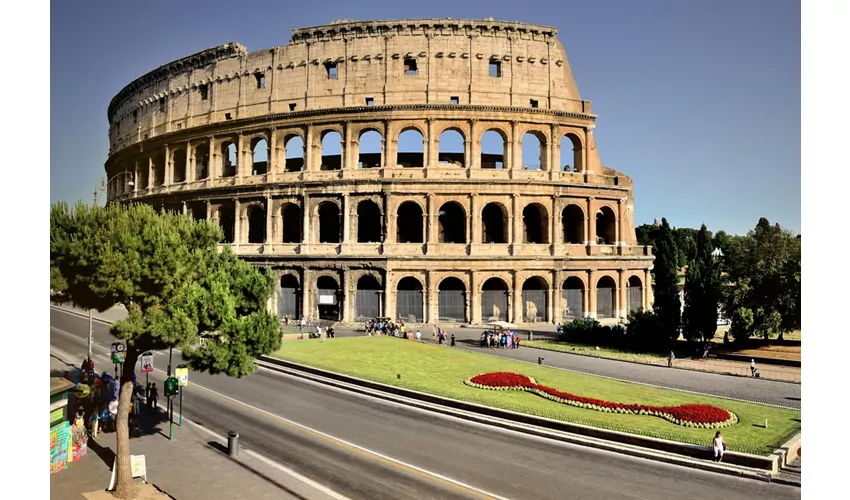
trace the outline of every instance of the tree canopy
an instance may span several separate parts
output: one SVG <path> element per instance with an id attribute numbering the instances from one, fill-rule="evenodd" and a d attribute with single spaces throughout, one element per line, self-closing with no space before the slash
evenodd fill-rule
<path id="1" fill-rule="evenodd" d="M 720 299 L 721 289 L 719 261 L 712 256 L 714 245 L 704 223 L 697 235 L 695 257 L 690 261 L 685 275 L 686 279 L 684 291 L 685 306 L 682 317 L 683 323 L 683 336 L 689 340 L 706 340 L 713 337 L 717 329 L 718 306 Z"/>
<path id="2" fill-rule="evenodd" d="M 671 342 L 678 337 L 681 318 L 681 303 L 678 286 L 678 253 L 670 226 L 665 217 L 653 238 L 657 245 L 656 256 L 654 264 L 655 287 L 654 292 L 655 297 L 653 309 L 657 317 L 659 328 L 659 336 Z"/>

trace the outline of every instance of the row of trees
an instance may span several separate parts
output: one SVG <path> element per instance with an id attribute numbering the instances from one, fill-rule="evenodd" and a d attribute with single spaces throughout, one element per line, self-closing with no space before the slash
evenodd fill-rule
<path id="1" fill-rule="evenodd" d="M 243 377 L 255 371 L 254 358 L 280 349 L 280 320 L 266 309 L 266 304 L 274 289 L 274 278 L 240 259 L 226 246 L 220 253 L 217 243 L 223 239 L 221 229 L 216 225 L 175 214 L 160 214 L 148 205 L 111 205 L 106 208 L 78 204 L 73 209 L 61 202 L 51 207 L 51 289 L 60 294 L 53 295 L 83 308 L 104 311 L 118 304 L 126 306 L 129 316 L 111 325 L 111 332 L 126 343 L 126 357 L 121 375 L 117 424 L 117 458 L 118 480 L 116 496 L 126 499 L 132 492 L 130 461 L 128 417 L 133 375 L 139 356 L 146 351 L 179 347 L 193 370 Z"/>
<path id="2" fill-rule="evenodd" d="M 699 231 L 671 228 L 665 218 L 660 225 L 646 225 L 638 227 L 639 241 L 653 246 L 656 257 L 654 265 L 655 299 L 652 313 L 643 312 L 633 315 L 630 321 L 637 328 L 654 331 L 652 342 L 660 346 L 678 338 L 680 331 L 687 340 L 706 340 L 713 337 L 717 327 L 718 308 L 732 321 L 730 335 L 738 341 L 754 336 L 767 338 L 799 329 L 801 325 L 801 238 L 762 217 L 755 228 L 745 236 L 730 236 L 721 230 L 713 236 L 703 224 Z M 679 291 L 679 270 L 686 266 L 683 309 Z M 714 256 L 714 249 L 720 249 L 723 255 Z"/>

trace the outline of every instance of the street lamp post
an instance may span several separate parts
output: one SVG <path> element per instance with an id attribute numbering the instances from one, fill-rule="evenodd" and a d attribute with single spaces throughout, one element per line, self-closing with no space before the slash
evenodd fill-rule
<path id="1" fill-rule="evenodd" d="M 105 181 L 102 177 L 101 180 L 100 185 L 95 187 L 94 193 L 93 206 L 97 206 L 100 193 L 104 191 L 109 182 L 122 175 L 129 175 L 129 172 L 123 171 L 111 177 Z M 93 333 L 93 309 L 89 309 L 88 314 L 88 324 L 89 322 L 87 357 L 88 361 L 92 359 Z M 131 179 L 128 183 L 128 186 L 133 187 L 135 182 Z"/>

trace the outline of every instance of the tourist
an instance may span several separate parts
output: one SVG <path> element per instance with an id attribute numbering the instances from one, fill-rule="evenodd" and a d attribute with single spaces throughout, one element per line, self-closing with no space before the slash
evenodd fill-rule
<path id="1" fill-rule="evenodd" d="M 94 410 L 90 418 L 91 433 L 92 437 L 96 438 L 98 436 L 100 415 L 100 410 L 99 406 L 95 406 Z"/>
<path id="2" fill-rule="evenodd" d="M 111 420 L 113 428 L 117 419 L 118 409 L 118 399 L 114 396 L 108 405 L 108 411 L 110 419 Z"/>
<path id="3" fill-rule="evenodd" d="M 421 332 L 418 328 L 415 333 L 415 337 L 417 341 L 421 341 Z"/>
<path id="4" fill-rule="evenodd" d="M 673 359 L 675 359 L 675 355 L 673 351 L 671 350 L 668 357 L 668 367 L 672 368 L 673 366 Z"/>
<path id="5" fill-rule="evenodd" d="M 727 444 L 722 436 L 720 431 L 718 431 L 715 436 L 713 440 L 714 462 L 721 462 L 725 450 L 727 446 Z"/>
<path id="6" fill-rule="evenodd" d="M 455 335 L 453 334 L 451 334 L 450 345 L 453 347 L 455 347 L 456 343 Z"/>
<path id="7" fill-rule="evenodd" d="M 751 362 L 750 365 L 752 377 L 757 377 L 757 373 L 756 365 L 754 359 L 751 358 Z"/>
<path id="8" fill-rule="evenodd" d="M 148 402 L 148 407 L 151 412 L 158 411 L 158 391 L 154 382 L 151 387 Z"/>

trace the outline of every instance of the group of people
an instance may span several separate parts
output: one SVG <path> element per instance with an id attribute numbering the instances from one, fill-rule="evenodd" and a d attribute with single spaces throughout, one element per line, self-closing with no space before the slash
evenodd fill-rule
<path id="1" fill-rule="evenodd" d="M 514 349 L 520 347 L 520 338 L 515 331 L 499 330 L 485 330 L 480 337 L 480 347 L 501 348 Z"/>
<path id="2" fill-rule="evenodd" d="M 118 401 L 120 390 L 120 381 L 105 371 L 98 375 L 94 370 L 94 364 L 92 360 L 86 358 L 82 363 L 79 377 L 79 381 L 74 382 L 71 372 L 66 372 L 65 378 L 77 384 L 75 393 L 77 410 L 74 417 L 74 423 L 79 424 L 81 420 L 93 437 L 97 437 L 99 432 L 115 432 L 118 410 Z M 131 394 L 129 420 L 131 429 L 139 430 L 139 418 L 143 407 L 147 408 L 148 414 L 158 410 L 158 390 L 155 383 L 148 383 L 146 387 L 136 382 L 135 373 L 132 378 L 133 390 Z"/>

